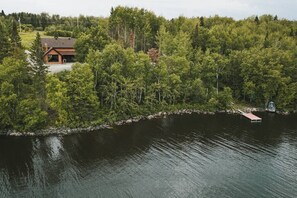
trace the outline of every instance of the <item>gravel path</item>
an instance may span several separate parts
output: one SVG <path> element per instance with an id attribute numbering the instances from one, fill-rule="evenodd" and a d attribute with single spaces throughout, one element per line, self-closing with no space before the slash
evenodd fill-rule
<path id="1" fill-rule="evenodd" d="M 49 72 L 53 73 L 57 73 L 65 70 L 71 70 L 72 66 L 74 63 L 67 63 L 63 64 L 53 64 L 49 65 L 49 69 L 48 67 Z"/>

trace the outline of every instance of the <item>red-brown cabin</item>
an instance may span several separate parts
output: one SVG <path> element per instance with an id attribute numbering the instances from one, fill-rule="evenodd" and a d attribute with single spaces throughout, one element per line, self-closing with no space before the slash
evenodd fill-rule
<path id="1" fill-rule="evenodd" d="M 45 65 L 46 64 L 61 64 L 65 63 L 74 62 L 76 53 L 74 47 L 75 39 L 73 38 L 41 38 L 41 42 L 44 50 L 45 52 L 43 56 Z"/>

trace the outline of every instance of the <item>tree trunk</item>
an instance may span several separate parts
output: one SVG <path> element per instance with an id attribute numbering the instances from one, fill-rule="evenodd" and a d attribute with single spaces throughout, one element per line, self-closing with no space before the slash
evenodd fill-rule
<path id="1" fill-rule="evenodd" d="M 124 37 L 124 41 L 126 46 L 127 40 L 127 28 L 125 24 Z"/>
<path id="2" fill-rule="evenodd" d="M 217 96 L 219 92 L 218 88 L 219 90 L 219 75 L 217 71 L 216 75 L 217 85 Z"/>
<path id="3" fill-rule="evenodd" d="M 135 43 L 136 37 L 136 33 L 134 28 L 133 35 L 133 48 L 135 52 L 135 45 L 136 41 Z"/>

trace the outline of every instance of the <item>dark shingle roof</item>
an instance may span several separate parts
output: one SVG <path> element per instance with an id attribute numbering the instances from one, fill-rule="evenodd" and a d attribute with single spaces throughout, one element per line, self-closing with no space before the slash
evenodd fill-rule
<path id="1" fill-rule="evenodd" d="M 76 39 L 72 38 L 56 38 L 58 39 L 54 38 L 41 38 L 42 47 L 43 45 L 44 47 L 46 43 L 49 49 L 50 48 L 52 47 L 55 48 L 73 48 L 74 46 L 74 42 L 75 44 Z"/>

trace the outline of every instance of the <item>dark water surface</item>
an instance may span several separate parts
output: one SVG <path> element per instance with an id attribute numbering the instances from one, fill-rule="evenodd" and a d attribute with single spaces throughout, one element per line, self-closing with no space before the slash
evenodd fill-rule
<path id="1" fill-rule="evenodd" d="M 117 127 L 113 129 L 84 134 L 79 134 L 62 137 L 56 136 L 32 138 L 24 137 L 0 137 L 0 197 L 124 197 L 270 197 L 297 197 L 297 115 L 283 116 L 271 114 L 259 113 L 263 120 L 262 124 L 253 124 L 238 115 L 228 115 L 224 114 L 212 115 L 195 115 L 172 116 L 164 119 L 144 121 L 134 124 Z"/>

